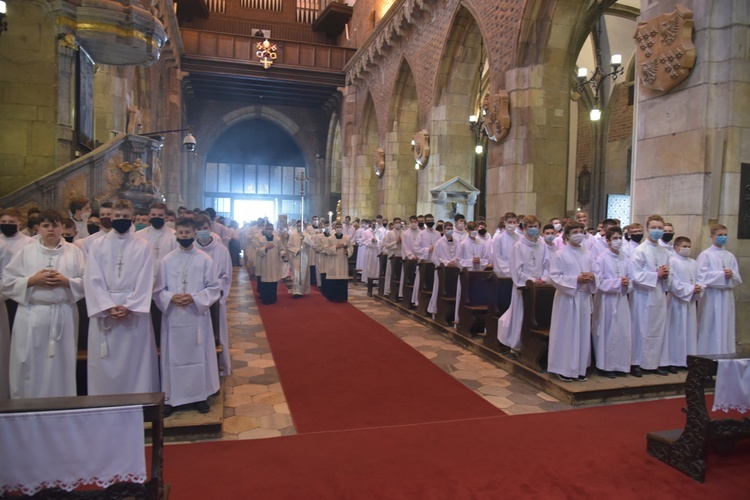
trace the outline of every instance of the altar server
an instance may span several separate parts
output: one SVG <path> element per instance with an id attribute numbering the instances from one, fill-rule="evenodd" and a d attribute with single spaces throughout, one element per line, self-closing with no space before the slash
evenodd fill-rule
<path id="1" fill-rule="evenodd" d="M 667 371 L 659 367 L 666 331 L 667 308 L 666 304 L 670 273 L 668 252 L 657 243 L 663 235 L 664 220 L 660 215 L 651 215 L 647 221 L 646 228 L 648 232 L 647 239 L 632 252 L 631 257 L 633 272 L 633 288 L 631 308 L 633 354 L 631 373 L 636 376 L 641 376 L 644 371 L 661 375 L 668 375 Z"/>
<path id="2" fill-rule="evenodd" d="M 456 254 L 456 258 L 460 266 L 476 271 L 483 270 L 493 261 L 488 247 L 483 240 L 478 237 L 477 223 L 472 221 L 467 224 L 468 237 L 463 239 L 458 245 Z"/>
<path id="3" fill-rule="evenodd" d="M 100 204 L 98 222 L 99 220 L 99 230 L 94 232 L 89 231 L 90 235 L 82 240 L 78 239 L 73 241 L 84 251 L 86 257 L 94 242 L 106 236 L 112 229 L 112 208 L 113 204 L 110 202 L 104 202 Z M 90 217 L 88 221 L 92 221 Z"/>
<path id="4" fill-rule="evenodd" d="M 33 243 L 34 239 L 26 235 L 19 231 L 19 225 L 21 221 L 21 212 L 15 209 L 5 209 L 0 212 L 0 242 L 4 243 L 9 251 L 15 255 L 26 245 Z"/>
<path id="5" fill-rule="evenodd" d="M 667 300 L 668 314 L 668 327 L 661 358 L 660 365 L 673 373 L 677 372 L 677 367 L 687 367 L 687 354 L 697 354 L 697 310 L 696 303 L 703 293 L 703 287 L 698 281 L 698 269 L 696 261 L 690 257 L 692 244 L 689 238 L 680 236 L 673 241 L 674 245 L 669 261 L 671 275 L 669 293 Z"/>
<path id="6" fill-rule="evenodd" d="M 737 261 L 734 255 L 725 249 L 728 239 L 726 226 L 719 224 L 711 225 L 711 235 L 712 245 L 701 253 L 697 259 L 698 271 L 698 282 L 705 286 L 705 294 L 700 300 L 698 306 L 699 325 L 698 330 L 698 354 L 715 354 L 732 353 L 736 352 L 735 335 L 735 315 L 734 288 L 738 287 L 742 282 L 739 272 Z"/>
<path id="7" fill-rule="evenodd" d="M 420 231 L 415 241 L 414 245 L 417 257 L 419 261 L 432 261 L 432 255 L 436 242 L 441 238 L 441 234 L 434 229 L 435 222 L 433 214 L 426 214 L 424 217 L 425 228 Z M 412 304 L 417 305 L 420 288 L 420 280 L 421 276 L 418 271 L 415 277 L 411 300 Z"/>
<path id="8" fill-rule="evenodd" d="M 161 259 L 177 247 L 175 231 L 165 226 L 167 206 L 161 202 L 154 202 L 149 209 L 148 219 L 150 225 L 140 230 L 136 231 L 136 235 L 148 241 L 151 248 L 155 271 L 157 275 Z"/>
<path id="9" fill-rule="evenodd" d="M 384 291 L 384 295 L 389 295 L 392 278 L 392 259 L 396 256 L 401 257 L 401 245 L 402 223 L 400 217 L 394 217 L 393 222 L 393 227 L 386 235 L 383 241 L 383 250 L 387 255 Z"/>
<path id="10" fill-rule="evenodd" d="M 80 249 L 62 239 L 62 217 L 54 211 L 45 210 L 40 215 L 40 238 L 31 245 L 27 245 L 18 252 L 4 269 L 2 293 L 19 304 L 13 328 L 10 362 L 10 394 L 12 398 L 59 397 L 76 395 L 76 364 L 78 315 L 76 301 L 83 297 L 84 258 Z"/>
<path id="11" fill-rule="evenodd" d="M 181 218 L 176 223 L 176 237 L 179 247 L 165 256 L 161 263 L 155 291 L 156 302 L 162 312 L 162 339 L 161 356 L 162 390 L 165 394 L 165 414 L 169 414 L 173 407 L 194 403 L 197 410 L 203 414 L 209 411 L 208 397 L 218 391 L 220 386 L 212 324 L 209 310 L 211 305 L 219 299 L 221 287 L 214 262 L 207 253 L 198 249 L 194 242 L 196 225 L 193 219 Z M 227 249 L 217 237 L 216 243 Z"/>
<path id="12" fill-rule="evenodd" d="M 513 245 L 520 240 L 520 236 L 516 231 L 518 224 L 518 219 L 516 214 L 512 212 L 508 212 L 503 216 L 504 230 L 494 237 L 492 243 L 492 253 L 493 269 L 498 277 L 512 277 L 510 269 L 510 261 Z"/>
<path id="13" fill-rule="evenodd" d="M 439 296 L 440 284 L 440 274 L 438 268 L 441 264 L 447 267 L 458 267 L 456 255 L 458 244 L 453 237 L 454 230 L 452 221 L 447 220 L 444 224 L 444 235 L 436 243 L 433 252 L 433 262 L 436 267 L 434 274 L 433 286 L 433 290 L 427 310 L 431 314 L 437 314 L 437 301 Z"/>
<path id="14" fill-rule="evenodd" d="M 623 244 L 622 231 L 620 227 L 608 227 L 603 239 L 608 245 L 608 250 L 600 254 L 594 261 L 593 271 L 597 278 L 597 290 L 594 297 L 593 316 L 593 343 L 596 355 L 596 365 L 601 375 L 608 378 L 626 375 L 630 370 L 632 354 L 631 321 L 628 293 L 632 290 L 631 277 L 631 262 L 622 250 Z"/>
<path id="15" fill-rule="evenodd" d="M 304 243 L 305 236 L 302 230 L 302 223 L 298 220 L 292 227 L 287 245 L 287 249 L 292 277 L 292 290 L 293 298 L 299 298 L 310 292 L 310 277 L 308 261 Z"/>
<path id="16" fill-rule="evenodd" d="M 265 227 L 263 234 L 258 236 L 256 240 L 255 250 L 256 254 L 255 263 L 255 271 L 257 276 L 259 276 L 259 293 L 261 302 L 266 305 L 274 304 L 277 300 L 277 289 L 279 280 L 282 278 L 282 263 L 285 253 L 279 236 L 274 234 L 274 224 L 268 223 Z"/>
<path id="17" fill-rule="evenodd" d="M 92 395 L 159 392 L 158 366 L 155 341 L 149 313 L 154 282 L 153 260 L 150 244 L 131 231 L 133 212 L 132 204 L 127 200 L 119 200 L 113 204 L 113 230 L 93 243 L 89 252 L 84 279 L 85 295 L 88 314 L 90 318 L 88 344 L 88 394 Z"/>
<path id="18" fill-rule="evenodd" d="M 228 249 L 216 233 L 212 232 L 212 224 L 210 218 L 202 213 L 193 218 L 196 230 L 194 246 L 209 255 L 213 259 L 216 278 L 220 286 L 220 298 L 218 302 L 218 319 L 219 329 L 218 336 L 223 349 L 221 355 L 220 374 L 226 376 L 231 374 L 231 366 L 229 336 L 227 317 L 227 300 L 231 288 L 232 278 L 232 260 Z"/>
<path id="19" fill-rule="evenodd" d="M 498 320 L 498 338 L 501 343 L 517 351 L 521 349 L 521 331 L 524 309 L 522 293 L 520 288 L 526 286 L 526 281 L 531 280 L 538 284 L 546 283 L 549 279 L 549 270 L 548 253 L 545 248 L 546 244 L 539 238 L 539 229 L 540 223 L 537 217 L 533 215 L 529 215 L 524 218 L 525 235 L 513 245 L 510 260 L 510 270 L 513 282 L 513 287 L 510 306 Z"/>
<path id="20" fill-rule="evenodd" d="M 556 290 L 553 303 L 549 341 L 548 372 L 556 374 L 561 381 L 586 381 L 586 369 L 590 364 L 591 335 L 591 295 L 597 291 L 596 275 L 592 272 L 593 260 L 590 252 L 581 246 L 584 240 L 585 228 L 582 223 L 572 222 L 565 226 L 564 235 L 567 243 L 563 248 L 552 255 L 550 262 L 550 279 Z"/>
<path id="21" fill-rule="evenodd" d="M 353 246 L 348 237 L 343 234 L 343 225 L 338 221 L 333 224 L 334 230 L 334 234 L 327 239 L 327 243 L 323 250 L 329 257 L 326 280 L 327 293 L 326 296 L 331 302 L 347 302 L 348 298 L 348 282 L 349 278 L 348 269 L 348 258 L 353 252 Z"/>

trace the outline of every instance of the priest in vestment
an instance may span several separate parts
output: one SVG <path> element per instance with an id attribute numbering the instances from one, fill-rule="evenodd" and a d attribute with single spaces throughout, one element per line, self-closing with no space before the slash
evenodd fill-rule
<path id="1" fill-rule="evenodd" d="M 113 230 L 93 244 L 89 253 L 84 280 L 86 303 L 90 321 L 88 343 L 88 394 L 95 395 L 158 392 L 160 388 L 155 340 L 149 312 L 154 281 L 153 260 L 150 244 L 131 231 L 133 211 L 132 205 L 126 200 L 119 200 L 113 204 Z"/>
<path id="2" fill-rule="evenodd" d="M 701 253 L 697 259 L 698 271 L 698 282 L 704 285 L 705 291 L 704 295 L 698 302 L 698 354 L 719 354 L 736 352 L 735 333 L 735 305 L 734 290 L 742 283 L 736 258 L 733 254 L 726 250 L 725 246 L 728 240 L 727 228 L 720 224 L 716 224 L 711 227 L 711 235 L 712 245 Z"/>
<path id="3" fill-rule="evenodd" d="M 572 222 L 565 226 L 564 236 L 567 240 L 567 245 L 552 255 L 550 262 L 550 280 L 556 289 L 553 303 L 549 341 L 548 371 L 555 374 L 563 381 L 585 381 L 587 369 L 591 359 L 591 334 L 592 294 L 596 292 L 597 286 L 596 278 L 592 270 L 593 260 L 590 252 L 582 247 L 585 229 L 582 223 Z"/>
<path id="4" fill-rule="evenodd" d="M 630 370 L 632 355 L 631 320 L 628 294 L 632 289 L 631 279 L 632 273 L 630 260 L 623 251 L 624 242 L 621 228 L 616 226 L 608 228 L 603 241 L 607 242 L 609 248 L 594 260 L 593 272 L 597 277 L 597 290 L 594 298 L 593 343 L 596 355 L 596 365 L 601 375 L 607 378 L 626 375 Z"/>
<path id="5" fill-rule="evenodd" d="M 227 376 L 231 374 L 231 365 L 227 313 L 227 300 L 231 286 L 233 273 L 231 255 L 227 247 L 216 233 L 212 232 L 212 225 L 211 220 L 207 215 L 199 214 L 193 218 L 196 228 L 195 247 L 209 255 L 213 260 L 220 288 L 220 298 L 218 302 L 218 319 L 219 329 L 218 336 L 222 347 L 220 369 L 221 375 Z"/>
<path id="6" fill-rule="evenodd" d="M 353 254 L 353 246 L 348 237 L 343 234 L 343 225 L 338 221 L 334 223 L 335 233 L 329 239 L 323 251 L 329 256 L 326 281 L 327 281 L 327 298 L 333 302 L 348 302 L 348 283 L 349 279 L 348 268 L 348 258 Z"/>
<path id="7" fill-rule="evenodd" d="M 40 213 L 39 239 L 21 249 L 4 269 L 2 293 L 19 304 L 13 327 L 9 372 L 11 399 L 76 396 L 76 368 L 78 325 L 78 313 L 76 302 L 83 297 L 84 256 L 77 246 L 62 240 L 62 217 L 57 212 L 46 210 Z"/>
<path id="8" fill-rule="evenodd" d="M 521 350 L 521 331 L 524 309 L 522 291 L 519 289 L 526 286 L 526 281 L 530 280 L 540 284 L 548 282 L 549 278 L 549 270 L 548 253 L 545 248 L 545 244 L 539 236 L 540 223 L 537 217 L 533 215 L 529 215 L 524 218 L 525 235 L 513 245 L 510 260 L 510 270 L 513 283 L 511 302 L 508 308 L 498 321 L 498 341 L 516 351 Z"/>
<path id="9" fill-rule="evenodd" d="M 278 235 L 274 235 L 274 228 L 273 224 L 267 223 L 263 233 L 257 237 L 255 248 L 256 252 L 255 265 L 255 269 L 256 275 L 260 278 L 258 290 L 261 302 L 266 305 L 274 304 L 277 300 L 277 289 L 279 280 L 282 278 L 282 268 L 284 252 L 281 240 Z"/>
<path id="10" fill-rule="evenodd" d="M 653 215 L 648 218 L 646 228 L 648 232 L 647 239 L 632 252 L 631 257 L 633 272 L 633 287 L 631 307 L 632 335 L 633 347 L 632 351 L 631 372 L 636 376 L 641 376 L 644 371 L 664 376 L 669 373 L 659 366 L 667 327 L 667 293 L 669 289 L 669 253 L 657 243 L 663 235 L 663 218 L 658 215 Z"/>
<path id="11" fill-rule="evenodd" d="M 290 268 L 292 275 L 292 290 L 293 298 L 299 298 L 310 292 L 310 275 L 307 254 L 304 243 L 305 235 L 302 231 L 302 222 L 297 220 L 290 232 L 287 247 L 287 251 L 289 258 Z"/>
<path id="12" fill-rule="evenodd" d="M 194 403 L 200 413 L 209 412 L 208 397 L 219 390 L 219 376 L 212 324 L 209 310 L 211 305 L 219 299 L 221 287 L 214 262 L 207 253 L 198 249 L 194 243 L 195 231 L 195 220 L 183 218 L 176 221 L 176 237 L 179 247 L 168 254 L 161 262 L 155 290 L 156 303 L 162 312 L 162 329 L 163 335 L 161 357 L 162 389 L 166 397 L 165 414 L 169 414 L 173 407 Z M 228 250 L 217 237 L 215 242 Z"/>

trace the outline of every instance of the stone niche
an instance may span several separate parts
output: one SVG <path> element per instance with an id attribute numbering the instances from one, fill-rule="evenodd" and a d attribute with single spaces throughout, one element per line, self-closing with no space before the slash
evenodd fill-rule
<path id="1" fill-rule="evenodd" d="M 453 220 L 455 213 L 462 213 L 468 222 L 474 219 L 474 208 L 480 191 L 467 181 L 459 177 L 455 177 L 429 191 L 432 196 L 433 208 L 432 212 L 436 219 Z"/>

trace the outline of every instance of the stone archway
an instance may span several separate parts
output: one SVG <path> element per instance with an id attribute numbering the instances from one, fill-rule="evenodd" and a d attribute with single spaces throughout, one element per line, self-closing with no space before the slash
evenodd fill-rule
<path id="1" fill-rule="evenodd" d="M 373 155 L 376 149 L 381 147 L 379 137 L 377 116 L 372 96 L 368 93 L 362 113 L 361 128 L 358 134 L 353 134 L 351 138 L 352 147 L 350 158 L 351 164 L 349 169 L 350 176 L 346 184 L 342 185 L 344 196 L 342 200 L 342 210 L 354 217 L 373 217 L 379 206 L 378 194 L 377 177 L 374 172 L 373 165 Z"/>
<path id="2" fill-rule="evenodd" d="M 385 203 L 378 209 L 389 218 L 398 216 L 405 218 L 417 212 L 417 181 L 419 172 L 414 168 L 415 163 L 411 145 L 413 134 L 419 130 L 419 107 L 415 80 L 408 61 L 403 58 L 394 87 L 389 120 L 391 127 L 386 137 L 385 157 L 386 167 L 383 178 L 379 182 L 379 190 Z"/>

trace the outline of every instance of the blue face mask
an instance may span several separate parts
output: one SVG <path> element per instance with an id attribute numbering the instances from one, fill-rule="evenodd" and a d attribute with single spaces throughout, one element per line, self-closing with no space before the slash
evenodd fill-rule
<path id="1" fill-rule="evenodd" d="M 728 236 L 726 235 L 720 235 L 716 237 L 715 241 L 718 246 L 722 247 L 726 244 L 728 240 Z"/>
<path id="2" fill-rule="evenodd" d="M 531 237 L 537 237 L 539 234 L 539 229 L 535 227 L 532 227 L 527 229 L 526 234 Z"/>
<path id="3" fill-rule="evenodd" d="M 658 240 L 662 238 L 664 234 L 664 231 L 660 229 L 652 229 L 650 230 L 649 231 L 649 238 L 653 240 Z"/>

